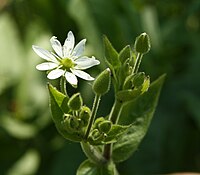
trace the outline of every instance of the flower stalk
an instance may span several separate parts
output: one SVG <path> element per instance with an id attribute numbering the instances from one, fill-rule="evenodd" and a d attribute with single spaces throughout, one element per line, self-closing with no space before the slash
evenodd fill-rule
<path id="1" fill-rule="evenodd" d="M 109 116 L 109 119 L 113 124 L 117 124 L 123 107 L 123 103 L 116 99 L 113 106 L 111 110 L 111 112 Z M 103 155 L 106 160 L 110 160 L 110 159 L 112 156 L 112 148 L 113 144 L 107 144 L 104 146 Z"/>
<path id="2" fill-rule="evenodd" d="M 85 140 L 87 140 L 88 137 L 93 124 L 96 117 L 97 112 L 99 105 L 101 97 L 101 95 L 97 95 L 96 93 L 94 100 L 91 114 L 89 121 L 89 123 L 86 130 L 85 136 Z"/>

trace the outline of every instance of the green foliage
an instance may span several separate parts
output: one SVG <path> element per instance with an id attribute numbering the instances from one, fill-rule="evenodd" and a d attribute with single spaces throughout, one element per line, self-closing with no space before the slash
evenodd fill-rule
<path id="1" fill-rule="evenodd" d="M 56 1 L 50 0 L 4 1 L 0 5 L 0 32 L 1 36 L 0 51 L 0 81 L 0 135 L 1 141 L 0 148 L 0 174 L 11 174 L 15 172 L 19 174 L 47 174 L 56 175 L 75 174 L 75 169 L 84 158 L 78 144 L 69 144 L 55 132 L 55 127 L 52 123 L 48 107 L 48 94 L 45 88 L 44 76 L 37 72 L 33 65 L 39 64 L 39 59 L 33 54 L 30 45 L 38 43 L 49 48 L 49 37 L 54 35 L 64 41 L 67 31 L 72 30 L 78 39 L 87 38 L 89 46 L 86 52 L 94 55 L 99 59 L 103 58 L 101 35 L 105 33 L 118 51 L 127 44 L 133 43 L 134 38 L 142 31 L 146 32 L 151 36 L 152 50 L 146 55 L 142 64 L 142 70 L 151 76 L 152 81 L 162 73 L 167 72 L 165 87 L 148 134 L 144 139 L 138 151 L 127 161 L 118 165 L 120 172 L 125 175 L 134 174 L 163 174 L 181 171 L 194 171 L 199 172 L 199 131 L 199 112 L 198 107 L 200 94 L 199 89 L 199 72 L 200 58 L 199 39 L 200 35 L 199 28 L 199 13 L 200 5 L 199 1 L 182 1 L 178 0 L 172 1 L 134 1 L 128 0 L 120 1 L 94 0 L 84 1 L 80 0 Z M 107 116 L 113 100 L 111 96 L 112 92 L 104 96 L 106 103 L 101 103 L 99 116 Z M 91 101 L 91 87 L 85 84 L 80 89 L 83 93 L 83 99 L 88 105 Z M 90 70 L 94 75 L 106 67 L 101 60 L 101 66 L 96 69 Z M 29 161 L 25 159 L 27 155 L 33 160 L 32 167 L 27 165 Z M 22 160 L 27 163 L 23 168 L 17 165 Z M 130 120 L 137 118 L 134 111 Z M 53 82 L 54 86 L 58 86 L 58 82 Z M 24 168 L 29 167 L 29 172 Z M 70 88 L 69 94 L 73 93 Z"/>
<path id="2" fill-rule="evenodd" d="M 83 135 L 81 135 L 81 131 L 75 130 L 73 130 L 73 126 L 71 122 L 75 122 L 74 121 L 72 117 L 66 118 L 68 120 L 65 120 L 64 115 L 64 113 L 68 113 L 69 109 L 67 104 L 69 99 L 68 97 L 61 93 L 57 90 L 51 85 L 48 85 L 50 97 L 50 101 L 53 120 L 59 133 L 65 138 L 76 142 L 80 141 L 83 139 Z"/>
<path id="3" fill-rule="evenodd" d="M 116 169 L 115 164 L 112 163 L 114 162 L 109 162 L 106 164 L 102 164 L 104 165 L 99 166 L 93 163 L 88 160 L 85 160 L 79 167 L 78 172 L 77 170 L 77 175 L 118 175 L 118 173 Z"/>
<path id="4" fill-rule="evenodd" d="M 104 46 L 105 52 L 104 50 L 105 54 L 105 59 L 110 67 L 108 67 L 112 70 L 116 69 L 121 66 L 119 59 L 117 51 L 115 50 L 110 42 L 106 36 L 104 36 Z"/>
<path id="5" fill-rule="evenodd" d="M 138 146 L 143 138 L 145 136 L 151 122 L 151 120 L 153 116 L 157 105 L 160 92 L 161 89 L 165 78 L 165 75 L 161 76 L 157 80 L 152 83 L 148 91 L 126 106 L 124 108 L 122 112 L 122 115 L 119 122 L 124 124 L 133 123 L 130 128 L 129 127 L 126 133 L 125 132 L 126 137 L 121 137 L 118 141 L 118 142 L 114 144 L 113 153 L 113 158 L 114 162 L 119 162 L 124 161 L 127 159 L 137 150 Z M 134 112 L 134 117 L 133 114 L 133 110 Z"/>

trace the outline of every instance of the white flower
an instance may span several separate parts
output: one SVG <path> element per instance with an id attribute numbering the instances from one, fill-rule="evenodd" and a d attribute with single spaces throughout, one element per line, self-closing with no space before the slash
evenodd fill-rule
<path id="1" fill-rule="evenodd" d="M 54 50 L 56 54 L 52 52 L 46 50 L 34 45 L 32 47 L 36 54 L 47 61 L 36 66 L 36 69 L 43 71 L 45 71 L 50 70 L 50 71 L 47 76 L 47 78 L 51 79 L 55 79 L 60 77 L 64 75 L 66 79 L 72 86 L 76 87 L 78 82 L 77 77 L 79 77 L 85 80 L 94 80 L 94 78 L 92 77 L 87 73 L 81 70 L 84 70 L 99 64 L 101 63 L 93 57 L 91 58 L 82 55 L 84 51 L 86 40 L 86 39 L 81 40 L 74 48 L 75 43 L 75 39 L 73 34 L 70 30 L 66 39 L 63 46 L 61 44 L 54 35 L 50 40 L 52 47 Z"/>

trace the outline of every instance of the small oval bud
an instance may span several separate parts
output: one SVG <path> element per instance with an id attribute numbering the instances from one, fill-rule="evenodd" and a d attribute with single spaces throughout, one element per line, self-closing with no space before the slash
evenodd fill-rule
<path id="1" fill-rule="evenodd" d="M 98 127 L 100 132 L 106 133 L 107 134 L 110 130 L 112 126 L 112 122 L 108 120 L 104 121 L 100 123 L 99 123 Z"/>
<path id="2" fill-rule="evenodd" d="M 103 95 L 109 91 L 111 78 L 111 72 L 109 68 L 107 68 L 107 69 L 100 73 L 98 77 L 95 80 L 92 87 L 94 92 L 98 95 Z"/>
<path id="3" fill-rule="evenodd" d="M 87 126 L 88 124 L 91 113 L 90 109 L 88 107 L 84 106 L 83 106 L 80 113 L 80 118 L 83 123 L 83 127 Z"/>
<path id="4" fill-rule="evenodd" d="M 150 40 L 149 36 L 145 33 L 140 34 L 136 39 L 135 44 L 135 46 L 134 44 L 136 52 L 143 54 L 146 54 L 148 51 L 149 53 L 149 51 L 151 47 Z"/>
<path id="5" fill-rule="evenodd" d="M 70 109 L 75 111 L 80 109 L 82 107 L 83 103 L 82 97 L 81 97 L 80 93 L 75 93 L 77 94 L 72 95 L 68 102 L 68 105 Z"/>

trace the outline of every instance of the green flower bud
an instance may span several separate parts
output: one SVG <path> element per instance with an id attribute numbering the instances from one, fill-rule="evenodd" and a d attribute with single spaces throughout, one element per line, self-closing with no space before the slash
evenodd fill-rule
<path id="1" fill-rule="evenodd" d="M 146 54 L 148 51 L 149 53 L 149 51 L 151 47 L 150 40 L 149 36 L 145 33 L 140 34 L 136 39 L 135 44 L 135 46 L 134 44 L 136 52 L 143 54 Z"/>
<path id="2" fill-rule="evenodd" d="M 100 123 L 99 123 L 98 127 L 100 132 L 105 133 L 107 134 L 110 130 L 112 126 L 112 122 L 108 120 L 104 121 Z"/>
<path id="3" fill-rule="evenodd" d="M 83 127 L 87 126 L 88 124 L 91 113 L 90 109 L 88 107 L 84 106 L 83 106 L 80 113 L 80 118 L 83 124 Z"/>
<path id="4" fill-rule="evenodd" d="M 111 79 L 111 72 L 109 68 L 108 68 L 102 72 L 95 80 L 92 87 L 94 92 L 98 95 L 103 95 L 109 91 Z"/>
<path id="5" fill-rule="evenodd" d="M 69 131 L 67 132 L 72 133 L 76 132 L 77 129 L 76 129 L 79 125 L 79 123 L 77 119 L 71 115 L 69 114 L 65 114 L 64 119 L 62 123 L 62 124 L 66 131 Z"/>
<path id="6" fill-rule="evenodd" d="M 82 107 L 83 103 L 82 97 L 81 97 L 80 93 L 75 93 L 77 94 L 72 95 L 68 102 L 68 105 L 70 109 L 75 111 L 80 109 Z"/>

